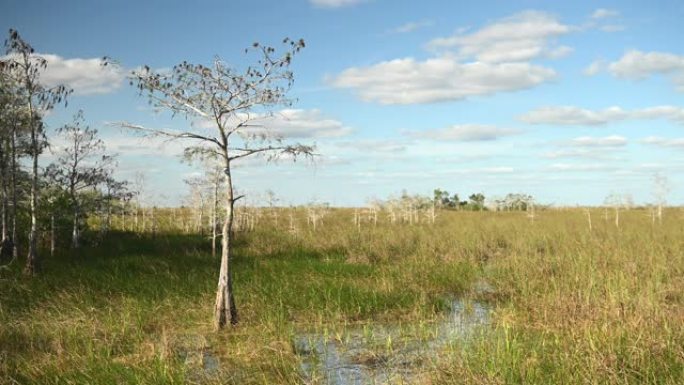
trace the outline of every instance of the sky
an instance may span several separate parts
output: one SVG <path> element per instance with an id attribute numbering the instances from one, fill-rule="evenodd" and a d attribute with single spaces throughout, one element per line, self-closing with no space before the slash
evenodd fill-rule
<path id="1" fill-rule="evenodd" d="M 144 139 L 112 123 L 124 121 L 152 128 L 183 130 L 197 128 L 197 121 L 155 110 L 128 83 L 129 72 L 144 65 L 164 70 L 184 61 L 209 65 L 216 56 L 240 70 L 255 60 L 243 51 L 254 42 L 278 47 L 284 37 L 305 40 L 306 46 L 292 61 L 295 82 L 289 93 L 294 105 L 274 109 L 269 127 L 291 143 L 315 144 L 317 155 L 313 161 L 281 159 L 273 164 L 257 158 L 238 164 L 233 175 L 238 190 L 257 203 L 271 190 L 283 205 L 326 202 L 336 206 L 364 205 L 370 199 L 384 199 L 405 192 L 430 195 L 435 187 L 465 196 L 481 191 L 488 199 L 514 193 L 532 194 L 538 202 L 560 206 L 601 204 L 609 194 L 631 195 L 636 203 L 652 203 L 663 190 L 654 183 L 656 174 L 667 180 L 667 201 L 672 204 L 684 204 L 684 23 L 684 1 L 441 1 L 377 0 L 87 1 L 2 0 L 0 30 L 16 29 L 50 63 L 42 78 L 46 84 L 64 83 L 74 89 L 67 106 L 54 109 L 45 119 L 51 131 L 68 122 L 80 108 L 90 126 L 98 129 L 110 153 L 118 154 L 117 177 L 130 180 L 144 175 L 143 193 L 150 204 L 173 205 L 183 203 L 188 191 L 184 180 L 201 174 L 201 166 L 180 161 L 184 143 Z M 102 56 L 112 57 L 120 66 L 99 66 Z M 46 154 L 40 164 L 45 167 L 54 155 Z"/>

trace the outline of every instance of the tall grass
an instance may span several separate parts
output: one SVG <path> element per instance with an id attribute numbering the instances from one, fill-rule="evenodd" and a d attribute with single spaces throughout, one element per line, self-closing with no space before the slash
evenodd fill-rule
<path id="1" fill-rule="evenodd" d="M 352 222 L 353 211 L 340 209 L 326 216 L 314 232 L 298 212 L 296 236 L 288 233 L 288 222 L 282 214 L 278 229 L 264 217 L 254 231 L 239 233 L 234 265 L 236 297 L 242 324 L 219 334 L 211 332 L 211 314 L 219 259 L 212 257 L 207 238 L 159 229 L 157 234 L 112 233 L 99 245 L 75 253 L 65 252 L 45 261 L 45 274 L 33 280 L 23 277 L 17 264 L 0 276 L 0 383 L 39 384 L 174 383 L 295 384 L 303 381 L 292 342 L 294 331 L 309 328 L 337 330 L 351 323 L 430 320 L 444 310 L 446 296 L 464 295 L 490 303 L 494 310 L 491 325 L 482 336 L 467 344 L 451 344 L 440 356 L 444 358 L 423 379 L 426 383 L 539 384 L 684 384 L 684 229 L 679 209 L 668 209 L 662 225 L 656 224 L 640 209 L 622 213 L 619 229 L 596 210 L 590 232 L 584 210 L 538 212 L 534 222 L 521 213 L 465 212 L 440 212 L 435 224 L 363 224 L 359 230 Z M 472 289 L 482 279 L 495 289 L 481 292 Z M 209 364 L 215 357 L 218 369 Z"/>

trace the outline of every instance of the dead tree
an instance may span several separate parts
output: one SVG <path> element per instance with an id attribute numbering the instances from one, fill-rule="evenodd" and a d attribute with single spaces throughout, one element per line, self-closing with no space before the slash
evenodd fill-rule
<path id="1" fill-rule="evenodd" d="M 97 137 L 97 131 L 84 124 L 84 118 L 81 110 L 74 117 L 73 123 L 64 125 L 58 129 L 58 133 L 65 139 L 65 144 L 62 149 L 55 152 L 58 156 L 55 162 L 48 167 L 46 172 L 50 179 L 67 191 L 70 201 L 72 213 L 72 248 L 76 249 L 80 247 L 81 220 L 83 215 L 81 195 L 83 191 L 91 189 L 102 183 L 107 182 L 109 171 L 113 158 L 104 153 L 105 149 L 104 142 Z"/>
<path id="2" fill-rule="evenodd" d="M 20 93 L 23 98 L 27 115 L 28 131 L 30 136 L 31 176 L 30 209 L 31 222 L 29 234 L 28 253 L 24 272 L 29 275 L 35 275 L 40 269 L 40 261 L 37 249 L 38 227 L 37 219 L 38 207 L 38 159 L 43 149 L 45 143 L 43 130 L 42 113 L 51 109 L 58 104 L 64 102 L 71 91 L 62 85 L 49 88 L 40 83 L 40 75 L 47 67 L 47 59 L 35 54 L 33 47 L 27 42 L 22 39 L 16 30 L 10 29 L 8 38 L 5 43 L 6 51 L 6 56 L 0 60 L 0 68 L 7 72 L 20 86 Z"/>
<path id="3" fill-rule="evenodd" d="M 287 144 L 279 134 L 268 125 L 269 112 L 274 106 L 291 105 L 286 93 L 293 83 L 293 75 L 289 68 L 293 56 L 305 46 L 303 40 L 295 41 L 286 38 L 283 43 L 286 47 L 285 54 L 277 55 L 276 49 L 256 43 L 245 52 L 255 53 L 258 57 L 254 64 L 243 70 L 236 69 L 217 58 L 210 66 L 183 62 L 173 67 L 172 71 L 156 71 L 147 66 L 132 74 L 131 81 L 156 107 L 166 109 L 173 114 L 201 121 L 212 128 L 201 128 L 205 125 L 192 125 L 185 131 L 173 131 L 154 129 L 128 123 L 120 123 L 121 125 L 150 135 L 196 142 L 185 149 L 190 152 L 211 153 L 221 160 L 225 177 L 225 216 L 222 232 L 222 251 L 214 315 L 216 329 L 222 328 L 227 324 L 237 324 L 238 316 L 233 294 L 231 266 L 233 240 L 234 204 L 241 197 L 234 194 L 232 168 L 234 161 L 248 157 L 261 155 L 271 160 L 285 154 L 294 157 L 301 155 L 313 155 L 313 147 L 299 144 Z"/>

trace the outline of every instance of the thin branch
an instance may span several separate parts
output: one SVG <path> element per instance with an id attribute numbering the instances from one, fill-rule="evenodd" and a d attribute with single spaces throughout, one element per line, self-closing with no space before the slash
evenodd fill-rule
<path id="1" fill-rule="evenodd" d="M 127 122 L 114 122 L 109 124 L 113 126 L 117 126 L 128 129 L 144 132 L 151 136 L 160 136 L 167 137 L 173 139 L 194 139 L 198 140 L 211 142 L 219 146 L 222 144 L 215 138 L 205 136 L 190 132 L 178 132 L 170 131 L 159 129 L 155 129 L 149 128 L 139 125 L 132 124 Z"/>
<path id="2" fill-rule="evenodd" d="M 282 153 L 290 153 L 296 155 L 302 153 L 306 155 L 313 155 L 313 148 L 309 146 L 267 146 L 269 147 L 257 148 L 253 149 L 249 148 L 230 148 L 229 151 L 237 151 L 243 153 L 230 157 L 229 156 L 229 161 L 249 156 L 254 154 L 268 152 L 275 152 L 279 151 Z"/>

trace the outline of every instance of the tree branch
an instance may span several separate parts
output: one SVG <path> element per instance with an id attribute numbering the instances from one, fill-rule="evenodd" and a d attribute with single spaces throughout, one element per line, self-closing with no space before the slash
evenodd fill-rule
<path id="1" fill-rule="evenodd" d="M 142 132 L 147 133 L 147 136 L 156 137 L 167 137 L 172 139 L 194 139 L 202 141 L 207 141 L 215 144 L 221 147 L 221 143 L 215 138 L 202 135 L 191 132 L 178 132 L 149 128 L 139 125 L 132 124 L 127 122 L 115 122 L 109 124 L 111 125 Z"/>

